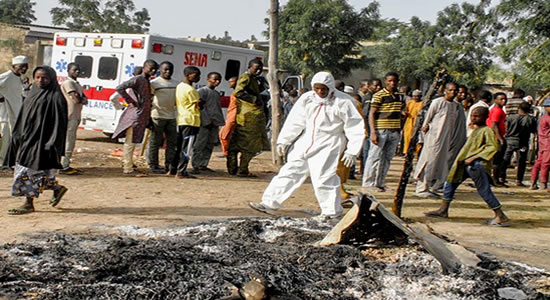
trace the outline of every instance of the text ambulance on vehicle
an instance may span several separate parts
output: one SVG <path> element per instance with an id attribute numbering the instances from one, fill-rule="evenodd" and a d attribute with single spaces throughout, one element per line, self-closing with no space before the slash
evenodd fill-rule
<path id="1" fill-rule="evenodd" d="M 256 58 L 263 59 L 263 52 L 257 50 L 162 37 L 145 34 L 70 33 L 66 32 L 55 33 L 52 54 L 52 67 L 57 71 L 59 84 L 67 78 L 67 66 L 71 61 L 79 64 L 81 71 L 78 80 L 84 88 L 84 92 L 88 99 L 88 104 L 83 108 L 80 128 L 103 132 L 107 134 L 113 133 L 117 125 L 122 111 L 116 111 L 109 99 L 115 91 L 116 86 L 132 77 L 136 67 L 141 66 L 145 60 L 152 59 L 159 63 L 170 60 L 174 65 L 174 79 L 182 81 L 184 68 L 188 66 L 198 67 L 201 71 L 201 79 L 196 88 L 206 85 L 207 73 L 215 71 L 222 75 L 222 81 L 217 89 L 222 96 L 222 107 L 227 107 L 231 91 L 226 80 L 234 76 L 238 76 L 247 70 L 248 61 Z"/>

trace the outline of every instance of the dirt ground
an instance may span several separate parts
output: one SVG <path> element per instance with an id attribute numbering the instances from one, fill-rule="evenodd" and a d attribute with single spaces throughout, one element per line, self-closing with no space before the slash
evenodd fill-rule
<path id="1" fill-rule="evenodd" d="M 110 154 L 122 145 L 111 141 L 101 133 L 80 130 L 72 166 L 82 170 L 84 174 L 76 176 L 59 176 L 60 183 L 68 187 L 69 191 L 56 209 L 47 205 L 52 192 L 46 191 L 35 203 L 36 213 L 20 216 L 7 216 L 7 209 L 20 205 L 23 200 L 10 197 L 11 175 L 7 173 L 0 174 L 0 200 L 3 204 L 4 212 L 0 212 L 0 242 L 6 243 L 25 239 L 25 234 L 49 231 L 78 232 L 90 232 L 99 226 L 132 225 L 161 228 L 189 224 L 208 220 L 263 215 L 248 208 L 247 202 L 260 200 L 262 193 L 277 170 L 271 163 L 271 154 L 267 152 L 254 159 L 251 164 L 251 172 L 257 174 L 258 178 L 241 178 L 229 176 L 225 171 L 225 159 L 220 157 L 219 149 L 215 150 L 210 166 L 217 172 L 198 175 L 199 179 L 177 179 L 161 175 L 151 175 L 144 178 L 122 177 L 121 158 Z M 436 208 L 440 202 L 432 199 L 420 199 L 413 195 L 414 186 L 409 184 L 402 214 L 407 220 L 427 223 L 438 233 L 476 251 L 488 252 L 497 256 L 550 270 L 550 193 L 539 191 L 531 191 L 526 188 L 496 188 L 495 192 L 511 220 L 511 227 L 491 227 L 481 224 L 493 215 L 473 188 L 463 185 L 458 190 L 457 199 L 453 202 L 448 220 L 424 218 L 423 212 Z M 306 183 L 284 205 L 289 208 L 319 210 L 310 184 Z M 396 157 L 392 164 L 387 184 L 392 188 L 396 188 L 403 161 Z M 379 201 L 390 208 L 395 191 L 374 194 Z M 359 191 L 360 180 L 350 180 L 347 185 L 351 191 Z M 139 168 L 145 171 L 145 162 L 142 157 L 137 163 Z M 289 215 L 303 217 L 308 215 L 289 211 Z"/>

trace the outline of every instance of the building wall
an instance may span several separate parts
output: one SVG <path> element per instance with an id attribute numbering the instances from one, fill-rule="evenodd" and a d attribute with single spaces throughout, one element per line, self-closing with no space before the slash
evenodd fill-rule
<path id="1" fill-rule="evenodd" d="M 19 55 L 24 55 L 29 57 L 29 69 L 32 70 L 35 66 L 35 57 L 37 50 L 37 43 L 25 43 L 25 38 L 28 31 L 23 29 L 4 24 L 0 24 L 0 72 L 4 72 L 10 69 L 12 58 Z"/>
<path id="2" fill-rule="evenodd" d="M 11 61 L 13 57 L 20 55 L 24 55 L 29 57 L 29 70 L 26 75 L 30 77 L 33 69 L 38 65 L 50 65 L 51 57 L 51 51 L 53 43 L 53 32 L 66 30 L 63 28 L 57 28 L 37 25 L 21 26 L 16 26 L 0 23 L 0 72 L 5 72 L 11 68 Z"/>

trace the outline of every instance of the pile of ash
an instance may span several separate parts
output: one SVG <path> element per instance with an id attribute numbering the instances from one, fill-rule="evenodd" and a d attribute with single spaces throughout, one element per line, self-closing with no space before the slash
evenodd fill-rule
<path id="1" fill-rule="evenodd" d="M 485 268 L 466 269 L 458 275 L 444 275 L 435 259 L 414 244 L 390 248 L 383 259 L 376 259 L 376 250 L 365 256 L 358 247 L 343 245 L 321 247 L 313 246 L 330 230 L 330 226 L 313 219 L 278 218 L 274 219 L 246 219 L 222 221 L 194 226 L 160 230 L 129 226 L 113 228 L 93 235 L 43 234 L 34 236 L 22 243 L 4 245 L 0 249 L 0 298 L 71 299 L 222 299 L 231 293 L 231 288 L 239 288 L 249 282 L 251 273 L 265 281 L 267 299 L 498 299 L 497 289 L 507 287 L 521 290 L 531 299 L 545 299 L 544 295 L 536 291 L 534 282 L 543 275 L 536 270 L 498 261 L 484 261 Z"/>

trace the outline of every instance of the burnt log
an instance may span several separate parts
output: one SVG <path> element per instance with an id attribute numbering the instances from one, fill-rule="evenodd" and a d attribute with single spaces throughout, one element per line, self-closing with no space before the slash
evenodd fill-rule
<path id="1" fill-rule="evenodd" d="M 361 194 L 354 200 L 355 204 L 333 229 L 332 229 L 318 245 L 325 246 L 336 244 L 347 244 L 359 246 L 365 244 L 369 244 L 376 241 L 388 244 L 400 245 L 407 241 L 407 237 L 413 239 L 440 262 L 442 269 L 444 273 L 455 273 L 459 272 L 463 264 L 460 258 L 447 246 L 448 242 L 432 233 L 426 226 L 407 224 L 388 210 L 371 195 L 366 195 Z"/>

